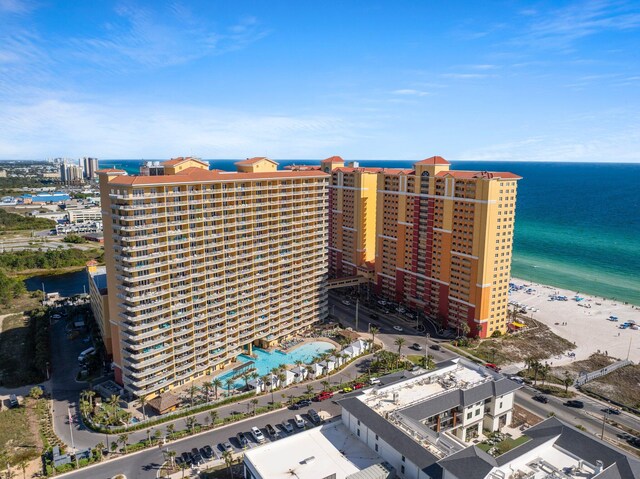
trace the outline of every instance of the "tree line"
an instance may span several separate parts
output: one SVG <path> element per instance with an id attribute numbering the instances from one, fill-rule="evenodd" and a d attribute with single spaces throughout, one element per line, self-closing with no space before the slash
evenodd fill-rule
<path id="1" fill-rule="evenodd" d="M 34 230 L 41 230 L 54 228 L 56 224 L 55 221 L 43 218 L 38 218 L 19 215 L 21 214 L 10 213 L 1 208 L 0 209 L 0 231 Z"/>
<path id="2" fill-rule="evenodd" d="M 10 252 L 0 253 L 0 267 L 8 271 L 17 272 L 26 270 L 43 269 L 54 269 L 85 265 L 87 261 L 94 259 L 101 260 L 103 253 L 97 250 L 61 249 L 51 250 L 25 250 Z"/>

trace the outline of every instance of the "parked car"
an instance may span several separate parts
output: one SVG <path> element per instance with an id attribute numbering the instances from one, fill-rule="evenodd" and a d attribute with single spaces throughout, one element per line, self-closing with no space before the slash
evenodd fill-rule
<path id="1" fill-rule="evenodd" d="M 375 385 L 380 384 L 380 380 L 378 378 L 372 377 L 369 379 L 369 383 L 372 385 Z"/>
<path id="2" fill-rule="evenodd" d="M 620 415 L 621 412 L 620 409 L 608 407 L 601 410 L 607 414 L 618 415 Z"/>
<path id="3" fill-rule="evenodd" d="M 397 325 L 393 326 L 393 329 L 399 332 L 402 332 L 403 330 L 404 329 L 400 326 Z"/>
<path id="4" fill-rule="evenodd" d="M 279 433 L 278 432 L 271 424 L 267 424 L 265 428 L 269 437 L 273 440 L 277 439 L 279 437 Z"/>
<path id="5" fill-rule="evenodd" d="M 234 452 L 234 448 L 233 447 L 229 441 L 225 441 L 227 442 L 220 443 L 218 446 L 219 449 L 223 452 L 228 452 L 232 453 Z"/>
<path id="6" fill-rule="evenodd" d="M 351 304 L 350 301 L 346 300 L 344 300 L 343 299 L 342 304 L 349 306 Z"/>
<path id="7" fill-rule="evenodd" d="M 16 395 L 15 394 L 11 394 L 9 398 L 9 407 L 12 408 L 19 407 L 19 402 Z"/>
<path id="8" fill-rule="evenodd" d="M 200 449 L 200 453 L 204 458 L 208 460 L 213 458 L 214 456 L 214 452 L 210 445 L 206 445 Z"/>
<path id="9" fill-rule="evenodd" d="M 320 393 L 313 399 L 318 402 L 328 399 L 332 398 L 334 393 L 330 391 L 324 391 Z"/>
<path id="10" fill-rule="evenodd" d="M 345 393 L 347 393 L 353 391 L 353 388 L 348 386 L 346 387 L 344 387 L 342 391 Z"/>
<path id="11" fill-rule="evenodd" d="M 176 467 L 177 465 L 179 469 L 182 463 L 183 464 L 185 462 L 182 456 L 176 456 L 174 460 Z"/>
<path id="12" fill-rule="evenodd" d="M 357 383 L 352 387 L 357 390 L 357 389 L 361 389 L 365 387 L 365 384 L 363 383 Z"/>
<path id="13" fill-rule="evenodd" d="M 432 349 L 438 351 L 442 348 L 441 347 L 439 344 L 434 344 L 429 347 Z"/>
<path id="14" fill-rule="evenodd" d="M 194 447 L 191 451 L 191 455 L 193 463 L 193 464 L 198 465 L 204 462 L 203 458 L 200 453 L 199 449 Z"/>
<path id="15" fill-rule="evenodd" d="M 576 408 L 584 408 L 584 404 L 582 401 L 576 400 L 569 400 L 564 403 L 565 406 Z"/>
<path id="16" fill-rule="evenodd" d="M 291 410 L 297 410 L 301 408 L 300 404 L 298 403 L 294 403 L 289 406 L 290 411 Z"/>
<path id="17" fill-rule="evenodd" d="M 309 417 L 313 423 L 318 424 L 322 423 L 322 420 L 318 414 L 314 409 L 310 409 L 308 412 Z"/>
<path id="18" fill-rule="evenodd" d="M 287 420 L 283 420 L 281 424 L 282 428 L 288 433 L 292 433 L 293 431 L 293 427 L 289 421 Z"/>
<path id="19" fill-rule="evenodd" d="M 418 343 L 414 343 L 411 348 L 417 351 L 420 351 L 424 348 Z"/>
<path id="20" fill-rule="evenodd" d="M 496 372 L 500 372 L 501 368 L 499 368 L 496 364 L 490 363 L 486 363 L 485 366 L 486 367 L 495 371 Z"/>
<path id="21" fill-rule="evenodd" d="M 297 402 L 297 404 L 301 407 L 307 407 L 311 405 L 311 401 L 306 399 L 304 399 Z"/>
<path id="22" fill-rule="evenodd" d="M 181 453 L 181 457 L 184 463 L 188 465 L 190 465 L 192 461 L 190 453 L 186 452 Z"/>
<path id="23" fill-rule="evenodd" d="M 239 432 L 236 437 L 241 447 L 245 448 L 248 444 L 248 440 L 246 436 L 243 432 Z"/>
<path id="24" fill-rule="evenodd" d="M 541 403 L 548 403 L 548 398 L 542 395 L 536 395 L 531 398 Z"/>
<path id="25" fill-rule="evenodd" d="M 295 415 L 294 420 L 295 423 L 297 427 L 301 429 L 305 427 L 306 423 L 306 421 L 299 415 Z"/>
<path id="26" fill-rule="evenodd" d="M 261 444 L 267 441 L 260 429 L 254 426 L 252 427 L 251 428 L 251 433 L 255 441 L 256 442 L 260 444 Z"/>

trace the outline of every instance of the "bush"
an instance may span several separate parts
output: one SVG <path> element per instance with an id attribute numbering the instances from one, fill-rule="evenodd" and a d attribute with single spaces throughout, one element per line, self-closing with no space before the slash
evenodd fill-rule
<path id="1" fill-rule="evenodd" d="M 501 331 L 497 330 L 495 330 L 491 335 L 492 338 L 497 338 L 502 336 L 502 335 Z"/>
<path id="2" fill-rule="evenodd" d="M 67 243 L 77 244 L 86 243 L 87 241 L 86 239 L 76 234 L 67 234 L 63 240 L 63 241 Z"/>

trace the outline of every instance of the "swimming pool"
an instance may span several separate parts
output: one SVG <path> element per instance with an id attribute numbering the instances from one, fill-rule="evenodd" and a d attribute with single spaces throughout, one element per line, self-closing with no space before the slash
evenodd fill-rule
<path id="1" fill-rule="evenodd" d="M 297 360 L 301 360 L 305 364 L 309 363 L 316 355 L 336 349 L 333 344 L 323 341 L 314 341 L 316 342 L 307 343 L 287 353 L 277 350 L 271 352 L 258 348 L 253 348 L 253 352 L 257 357 L 253 358 L 247 355 L 240 355 L 237 359 L 240 364 L 253 361 L 259 375 L 262 376 L 270 372 L 273 368 L 282 365 L 294 365 Z M 217 377 L 225 383 L 226 380 L 234 375 L 233 370 Z M 233 383 L 233 388 L 239 388 L 245 385 L 244 379 L 240 378 Z"/>

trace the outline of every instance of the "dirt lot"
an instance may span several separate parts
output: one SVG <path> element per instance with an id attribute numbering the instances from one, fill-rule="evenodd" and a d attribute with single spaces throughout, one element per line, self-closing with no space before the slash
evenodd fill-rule
<path id="1" fill-rule="evenodd" d="M 592 355 L 586 360 L 577 361 L 557 367 L 552 368 L 551 374 L 559 378 L 563 377 L 565 371 L 567 371 L 574 376 L 578 376 L 581 372 L 590 372 L 595 371 L 610 365 L 611 364 L 616 361 L 615 359 L 598 353 Z"/>
<path id="2" fill-rule="evenodd" d="M 536 358 L 540 360 L 560 355 L 574 348 L 574 344 L 550 331 L 548 327 L 541 323 L 537 323 L 532 327 L 519 333 L 506 335 L 498 338 L 493 338 L 480 341 L 472 341 L 468 347 L 461 348 L 488 362 L 500 365 L 522 362 L 529 357 Z"/>

